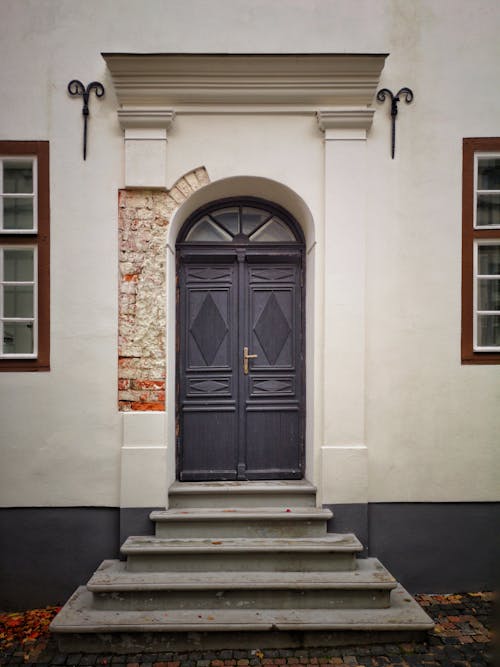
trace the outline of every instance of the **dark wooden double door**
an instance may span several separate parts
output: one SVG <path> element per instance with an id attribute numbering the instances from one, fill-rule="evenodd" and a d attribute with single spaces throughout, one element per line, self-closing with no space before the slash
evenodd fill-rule
<path id="1" fill-rule="evenodd" d="M 303 477 L 304 443 L 304 360 L 302 250 L 289 248 L 283 253 L 273 250 L 230 249 L 214 256 L 192 251 L 181 253 L 179 264 L 178 318 L 178 478 L 185 481 L 218 480 L 293 479 Z"/>

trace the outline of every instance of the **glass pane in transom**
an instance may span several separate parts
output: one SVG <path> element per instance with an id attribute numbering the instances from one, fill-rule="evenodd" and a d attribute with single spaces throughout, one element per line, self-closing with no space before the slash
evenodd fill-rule
<path id="1" fill-rule="evenodd" d="M 236 206 L 231 208 L 220 209 L 210 214 L 210 217 L 220 224 L 233 236 L 237 235 L 239 232 L 239 210 Z"/>
<path id="2" fill-rule="evenodd" d="M 480 245 L 478 248 L 478 275 L 500 275 L 500 245 Z"/>
<path id="3" fill-rule="evenodd" d="M 478 310 L 485 311 L 500 311 L 500 278 L 498 279 L 479 279 L 478 284 Z"/>
<path id="4" fill-rule="evenodd" d="M 232 239 L 231 235 L 218 225 L 207 217 L 205 217 L 195 224 L 186 237 L 186 241 L 191 242 L 212 242 L 231 241 Z"/>
<path id="5" fill-rule="evenodd" d="M 250 236 L 250 241 L 255 242 L 286 242 L 295 241 L 295 237 L 289 227 L 284 222 L 274 217 L 266 223 Z"/>
<path id="6" fill-rule="evenodd" d="M 33 339 L 33 323 L 17 322 L 11 322 L 5 321 L 3 329 L 3 354 L 32 354 L 34 350 Z"/>
<path id="7" fill-rule="evenodd" d="M 484 194 L 477 194 L 477 208 L 476 225 L 479 227 L 495 226 L 500 225 L 500 194 Z"/>
<path id="8" fill-rule="evenodd" d="M 500 190 L 500 156 L 496 157 L 480 158 L 478 160 L 478 182 L 477 186 L 478 190 Z"/>
<path id="9" fill-rule="evenodd" d="M 479 347 L 500 347 L 500 315 L 478 315 L 477 338 L 477 343 Z"/>
<path id="10" fill-rule="evenodd" d="M 273 215 L 267 211 L 265 211 L 250 207 L 242 207 L 242 230 L 243 234 L 248 235 L 255 231 L 257 227 L 261 225 Z"/>
<path id="11" fill-rule="evenodd" d="M 32 281 L 34 277 L 33 267 L 34 265 L 33 249 L 26 250 L 10 249 L 4 249 L 4 274 L 3 279 L 6 281 Z"/>
<path id="12" fill-rule="evenodd" d="M 11 198 L 3 197 L 3 230 L 29 230 L 33 229 L 33 198 Z"/>
<path id="13" fill-rule="evenodd" d="M 4 316 L 15 318 L 33 317 L 33 286 L 20 286 L 4 285 Z"/>

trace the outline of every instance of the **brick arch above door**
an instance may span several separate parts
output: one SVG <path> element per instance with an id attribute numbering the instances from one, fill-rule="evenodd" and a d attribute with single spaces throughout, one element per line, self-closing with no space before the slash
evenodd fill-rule
<path id="1" fill-rule="evenodd" d="M 168 226 L 177 209 L 195 192 L 210 182 L 207 171 L 203 166 L 184 174 L 168 191 L 145 189 L 124 189 L 119 191 L 119 264 L 118 349 L 118 402 L 120 411 L 165 411 L 166 344 L 165 340 L 166 322 L 166 280 L 165 261 Z"/>

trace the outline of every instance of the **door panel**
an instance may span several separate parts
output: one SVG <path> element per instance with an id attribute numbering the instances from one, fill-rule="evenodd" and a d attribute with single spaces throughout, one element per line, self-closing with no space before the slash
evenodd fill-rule
<path id="1" fill-rule="evenodd" d="M 295 377 L 292 375 L 261 375 L 257 377 L 253 374 L 250 378 L 249 395 L 250 398 L 265 397 L 270 398 L 295 395 Z"/>
<path id="2" fill-rule="evenodd" d="M 301 271 L 300 261 L 290 265 L 274 264 L 270 261 L 260 265 L 251 264 L 246 274 L 249 309 L 247 321 L 247 333 L 251 353 L 258 354 L 257 358 L 251 361 L 245 389 L 246 423 L 246 475 L 247 479 L 278 478 L 293 478 L 303 476 L 301 463 L 303 436 L 300 417 L 302 392 L 301 361 L 298 352 L 302 347 L 301 292 L 300 285 Z"/>
<path id="3" fill-rule="evenodd" d="M 301 477 L 300 463 L 298 407 L 289 407 L 282 409 L 276 406 L 265 406 L 259 407 L 251 405 L 247 409 L 247 448 L 246 475 L 248 479 L 285 478 Z"/>
<path id="4" fill-rule="evenodd" d="M 183 469 L 181 479 L 194 481 L 205 479 L 225 479 L 230 480 L 236 478 L 237 458 L 237 450 L 236 411 L 235 407 L 227 409 L 214 406 L 206 408 L 198 407 L 183 408 Z"/>
<path id="5" fill-rule="evenodd" d="M 234 378 L 237 347 L 237 322 L 235 268 L 234 259 L 228 258 L 225 264 L 182 263 L 179 277 L 179 312 L 181 324 L 180 332 L 179 371 L 179 419 L 182 436 L 180 480 L 215 479 L 236 479 L 238 430 L 236 401 L 237 383 Z"/>
<path id="6" fill-rule="evenodd" d="M 283 288 L 256 286 L 250 285 L 250 316 L 253 323 L 250 338 L 252 351 L 258 353 L 258 357 L 252 366 L 254 370 L 261 369 L 292 369 L 294 364 L 294 315 L 293 311 L 294 297 L 293 288 Z"/>
<path id="7" fill-rule="evenodd" d="M 179 388 L 179 479 L 184 480 L 301 478 L 303 473 L 304 416 L 303 405 L 303 334 L 301 277 L 302 273 L 301 253 L 280 260 L 275 250 L 267 255 L 263 251 L 258 257 L 241 249 L 236 253 L 229 249 L 227 258 L 221 253 L 213 258 L 191 256 L 183 258 L 179 272 L 179 353 L 178 366 Z M 244 374 L 243 347 L 258 356 L 249 361 L 249 373 Z"/>
<path id="8" fill-rule="evenodd" d="M 218 287 L 206 288 L 187 286 L 188 313 L 189 324 L 187 352 L 188 350 L 187 370 L 208 369 L 213 370 L 217 369 L 229 370 L 231 365 L 231 336 L 229 336 L 231 287 Z"/>

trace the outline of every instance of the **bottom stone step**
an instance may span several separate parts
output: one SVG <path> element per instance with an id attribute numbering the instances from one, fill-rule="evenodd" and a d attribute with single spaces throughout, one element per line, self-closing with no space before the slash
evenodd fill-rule
<path id="1" fill-rule="evenodd" d="M 51 624 L 51 631 L 57 635 L 60 650 L 64 652 L 133 652 L 138 650 L 152 652 L 176 650 L 239 648 L 274 648 L 329 647 L 365 643 L 386 643 L 421 638 L 424 633 L 433 628 L 433 622 L 404 589 L 399 585 L 391 594 L 391 607 L 386 609 L 371 609 L 329 610 L 325 609 L 289 610 L 220 610 L 124 611 L 98 611 L 92 608 L 92 594 L 83 586 L 77 590 Z"/>

